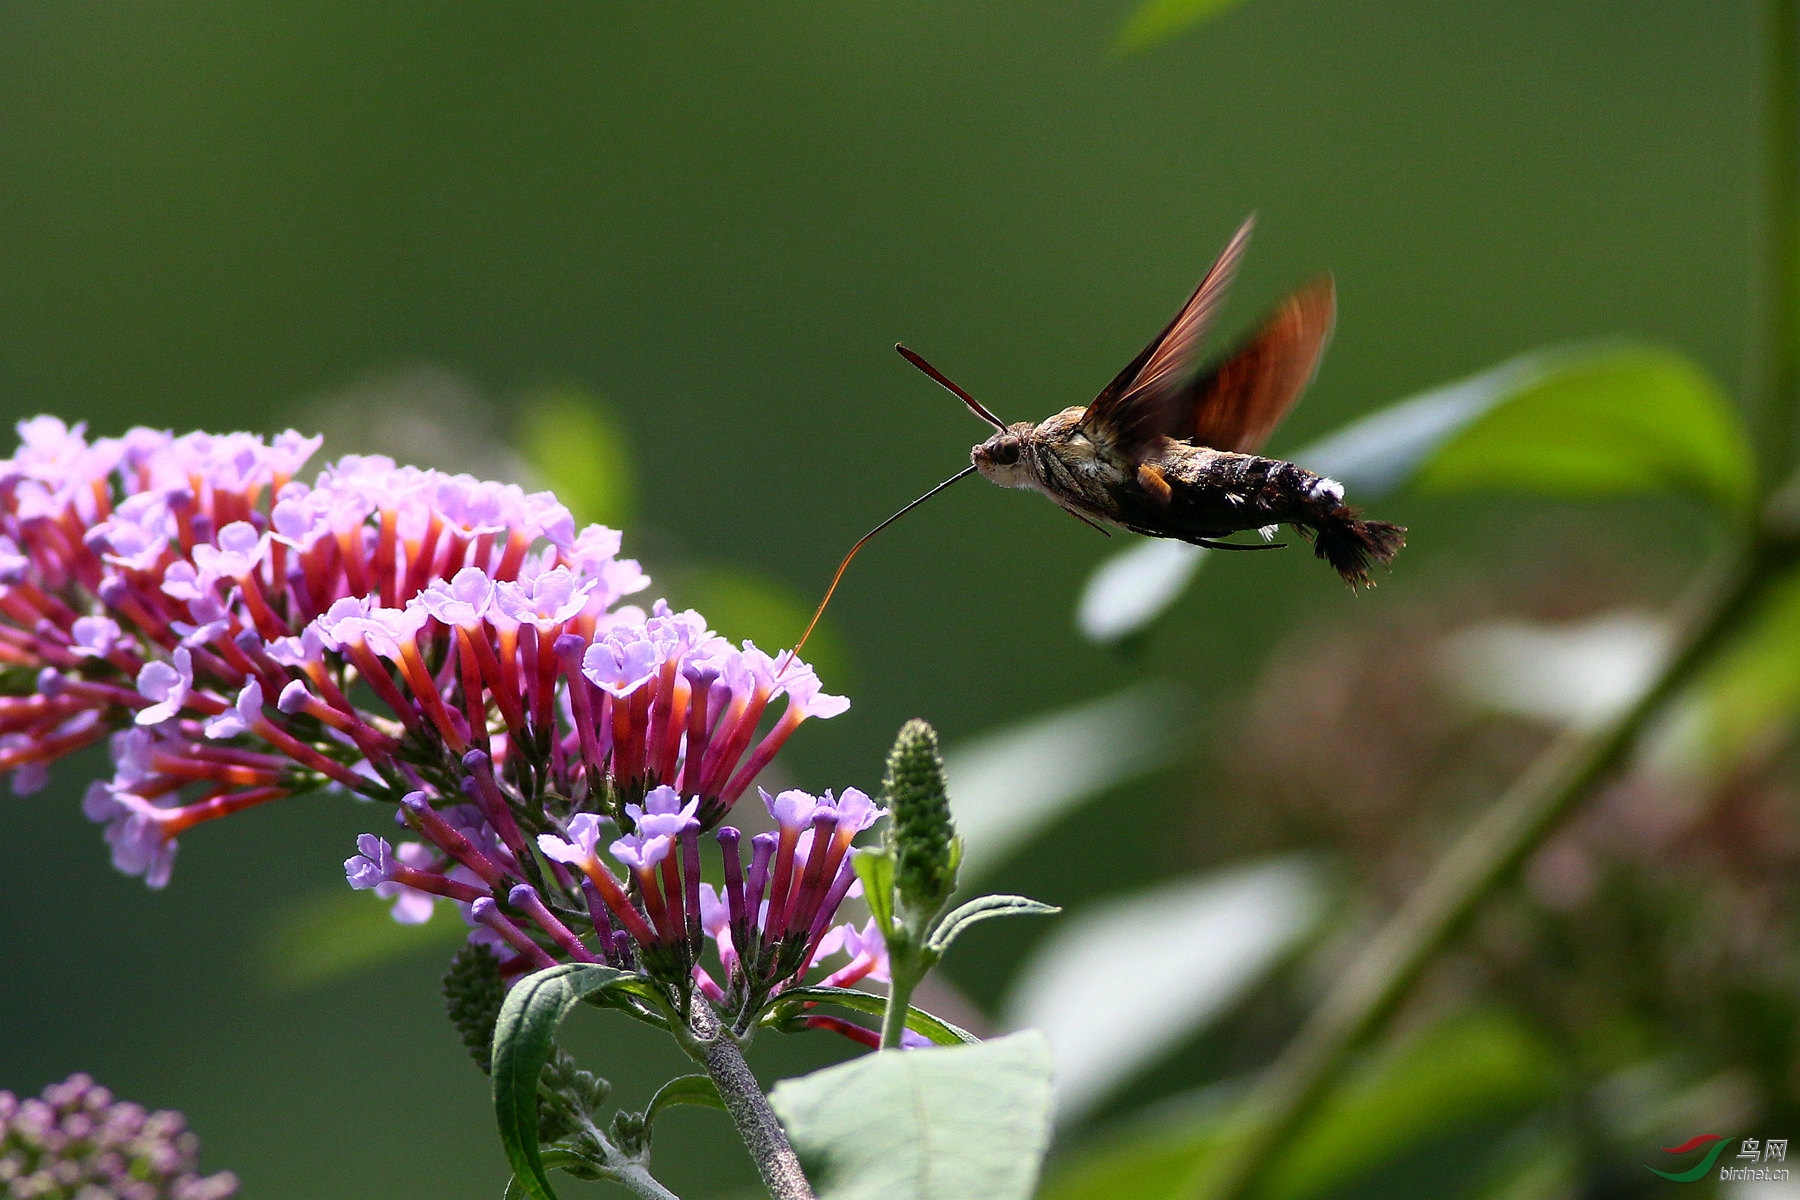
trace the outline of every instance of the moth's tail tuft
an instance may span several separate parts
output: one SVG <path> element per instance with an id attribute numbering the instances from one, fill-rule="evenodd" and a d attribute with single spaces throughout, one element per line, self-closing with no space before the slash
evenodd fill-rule
<path id="1" fill-rule="evenodd" d="M 1315 537 L 1315 555 L 1330 564 L 1353 590 L 1360 586 L 1374 586 L 1368 571 L 1373 563 L 1388 564 L 1405 544 L 1405 527 L 1385 522 L 1361 519 L 1354 509 L 1343 505 L 1318 522 Z"/>

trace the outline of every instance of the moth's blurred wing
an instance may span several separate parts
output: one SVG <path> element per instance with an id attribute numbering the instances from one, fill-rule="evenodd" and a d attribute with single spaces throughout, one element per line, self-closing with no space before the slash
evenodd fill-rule
<path id="1" fill-rule="evenodd" d="M 1180 437 L 1189 425 L 1184 384 L 1195 366 L 1200 343 L 1234 276 L 1254 225 L 1253 217 L 1246 219 L 1176 316 L 1099 394 L 1085 412 L 1081 425 L 1089 436 L 1117 447 L 1129 456 L 1135 456 L 1164 436 Z"/>
<path id="2" fill-rule="evenodd" d="M 1169 436 L 1215 449 L 1253 453 L 1260 449 L 1310 383 L 1334 328 L 1336 291 L 1329 275 L 1319 277 L 1283 300 L 1251 337 L 1182 389 L 1187 423 Z"/>

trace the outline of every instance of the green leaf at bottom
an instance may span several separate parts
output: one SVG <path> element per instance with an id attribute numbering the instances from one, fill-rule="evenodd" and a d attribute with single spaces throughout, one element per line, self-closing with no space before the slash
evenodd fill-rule
<path id="1" fill-rule="evenodd" d="M 777 1085 L 769 1097 L 822 1200 L 1025 1200 L 1032 1196 L 1051 1129 L 1050 1051 L 1043 1035 L 1030 1031 L 979 1044 L 878 1053 Z"/>

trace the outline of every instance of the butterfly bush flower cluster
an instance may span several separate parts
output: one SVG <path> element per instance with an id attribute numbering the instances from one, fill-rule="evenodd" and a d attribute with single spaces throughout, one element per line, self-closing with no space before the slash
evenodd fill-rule
<path id="1" fill-rule="evenodd" d="M 8 1197 L 30 1200 L 224 1200 L 237 1192 L 238 1180 L 230 1171 L 202 1177 L 198 1172 L 199 1142 L 178 1112 L 148 1112 L 139 1105 L 115 1100 L 111 1092 L 80 1073 L 64 1082 L 48 1086 L 39 1098 L 18 1099 L 9 1091 L 0 1091 L 0 1183 Z"/>
<path id="2" fill-rule="evenodd" d="M 726 641 L 697 612 L 622 603 L 650 583 L 611 528 L 577 525 L 554 495 L 353 455 L 301 480 L 319 438 L 134 431 L 90 441 L 83 430 L 43 416 L 19 425 L 21 447 L 0 469 L 0 767 L 20 794 L 42 787 L 52 761 L 109 737 L 114 776 L 89 788 L 83 809 L 104 827 L 115 866 L 159 888 L 168 881 L 180 834 L 208 821 L 320 786 L 394 804 L 406 840 L 365 835 L 346 867 L 350 883 L 393 899 L 396 920 L 424 921 L 440 898 L 455 902 L 509 977 L 562 960 L 639 968 L 722 1002 L 755 1003 L 836 950 L 872 971 L 863 942 L 831 921 L 855 883 L 849 841 L 880 815 L 863 793 L 763 797 L 777 830 L 748 839 L 721 822 L 802 721 L 846 709 L 797 658 Z M 726 880 L 720 889 L 701 883 L 700 838 L 714 833 Z M 717 979 L 699 961 L 703 939 L 717 942 Z"/>

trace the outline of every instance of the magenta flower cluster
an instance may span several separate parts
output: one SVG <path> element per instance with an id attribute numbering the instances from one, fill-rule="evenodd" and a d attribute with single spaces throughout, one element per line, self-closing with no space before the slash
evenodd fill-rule
<path id="1" fill-rule="evenodd" d="M 0 679 L 0 766 L 20 793 L 42 786 L 50 762 L 110 735 L 114 778 L 91 786 L 83 807 L 105 830 L 116 866 L 158 888 L 167 882 L 180 834 L 209 820 L 322 785 L 389 802 L 419 839 L 397 845 L 367 834 L 346 866 L 351 884 L 394 898 L 396 920 L 423 921 L 439 897 L 454 901 L 511 974 L 569 959 L 635 966 L 717 998 L 765 996 L 847 941 L 830 920 L 853 885 L 849 840 L 878 815 L 861 792 L 817 799 L 796 791 L 769 801 L 778 831 L 753 838 L 746 874 L 735 830 L 721 829 L 727 883 L 721 893 L 700 884 L 698 837 L 718 825 L 803 720 L 845 710 L 804 662 L 719 637 L 699 613 L 621 603 L 650 584 L 613 529 L 577 525 L 554 495 L 357 456 L 337 460 L 309 483 L 298 477 L 320 439 L 134 431 L 89 441 L 83 430 L 43 416 L 20 424 L 21 448 L 0 466 Z M 699 963 L 703 935 L 719 939 L 722 983 Z"/>
<path id="2" fill-rule="evenodd" d="M 20 1100 L 8 1091 L 0 1091 L 0 1186 L 8 1197 L 35 1200 L 224 1200 L 237 1192 L 238 1180 L 230 1171 L 202 1177 L 198 1172 L 199 1142 L 178 1112 L 149 1112 L 134 1103 L 116 1101 L 110 1091 L 79 1073 L 45 1089 L 40 1098 Z"/>

